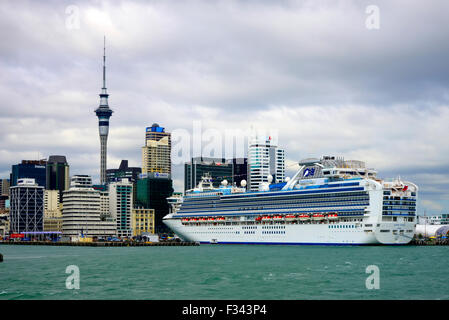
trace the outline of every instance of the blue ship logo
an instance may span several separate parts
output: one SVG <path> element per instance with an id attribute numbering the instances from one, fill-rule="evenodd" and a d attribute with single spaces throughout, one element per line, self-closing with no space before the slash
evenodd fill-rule
<path id="1" fill-rule="evenodd" d="M 315 172 L 315 168 L 309 168 L 311 169 L 306 169 L 303 174 L 303 177 L 313 176 Z"/>

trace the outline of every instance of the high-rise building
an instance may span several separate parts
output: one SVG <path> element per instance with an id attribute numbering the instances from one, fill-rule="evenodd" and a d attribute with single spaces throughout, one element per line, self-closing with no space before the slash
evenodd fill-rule
<path id="1" fill-rule="evenodd" d="M 10 188 L 11 201 L 10 206 L 10 233 L 35 232 L 43 231 L 44 199 L 44 187 L 38 185 L 34 179 L 25 178 L 17 179 L 17 185 Z"/>
<path id="2" fill-rule="evenodd" d="M 248 159 L 246 158 L 235 158 L 231 160 L 228 161 L 232 163 L 233 171 L 233 181 L 231 181 L 237 185 L 237 186 L 241 186 L 242 180 L 248 181 Z"/>
<path id="3" fill-rule="evenodd" d="M 107 177 L 107 183 L 111 183 L 113 182 L 120 181 L 123 179 L 127 179 L 133 183 L 133 200 L 135 201 L 137 198 L 136 192 L 137 188 L 137 181 L 142 170 L 140 167 L 128 167 L 128 160 L 122 160 L 118 169 L 108 169 L 106 173 Z"/>
<path id="4" fill-rule="evenodd" d="M 66 160 L 66 156 L 57 155 L 53 155 L 49 157 L 46 166 L 46 190 L 58 190 L 59 194 L 59 199 L 62 199 L 63 191 L 69 189 L 69 166 Z"/>
<path id="5" fill-rule="evenodd" d="M 190 162 L 185 164 L 185 176 L 184 174 L 185 184 L 184 182 L 185 191 L 191 189 L 196 188 L 202 177 L 207 173 L 211 176 L 213 185 L 215 187 L 219 187 L 221 182 L 225 180 L 232 183 L 233 169 L 232 163 L 228 162 L 224 159 L 201 157 L 194 157 Z"/>
<path id="6" fill-rule="evenodd" d="M 133 197 L 133 184 L 129 180 L 125 178 L 120 181 L 112 182 L 109 186 L 109 202 L 110 212 L 114 221 L 116 222 L 117 234 L 120 237 L 126 237 L 130 238 L 133 234 L 132 227 L 132 219 Z"/>
<path id="7" fill-rule="evenodd" d="M 100 183 L 105 185 L 106 181 L 107 157 L 107 143 L 109 128 L 109 120 L 112 115 L 113 110 L 109 108 L 108 101 L 108 95 L 106 87 L 106 69 L 105 62 L 106 58 L 105 53 L 105 47 L 104 45 L 103 66 L 103 86 L 100 95 L 100 103 L 99 107 L 95 111 L 96 115 L 99 121 L 99 131 L 101 148 L 100 151 Z"/>
<path id="8" fill-rule="evenodd" d="M 119 181 L 125 178 L 132 182 L 136 182 L 140 176 L 138 175 L 142 173 L 142 169 L 139 167 L 129 167 L 128 164 L 128 160 L 121 160 L 121 161 L 120 165 L 118 169 L 108 169 L 106 170 L 107 182 L 108 183 Z"/>
<path id="9" fill-rule="evenodd" d="M 284 150 L 274 144 L 271 137 L 263 137 L 255 136 L 250 139 L 248 153 L 248 190 L 257 191 L 263 183 L 269 183 L 268 177 L 270 174 L 273 178 L 272 182 L 275 183 L 284 181 L 285 177 L 285 157 Z"/>
<path id="10" fill-rule="evenodd" d="M 145 145 L 142 149 L 142 174 L 151 173 L 158 173 L 171 174 L 171 133 L 165 132 L 165 128 L 161 127 L 156 122 L 150 127 L 146 127 Z"/>
<path id="11" fill-rule="evenodd" d="M 100 195 L 100 191 L 93 189 L 91 177 L 86 175 L 76 175 L 71 178 L 71 182 L 69 190 L 64 191 L 63 196 L 63 209 L 62 213 L 63 219 L 62 229 L 63 235 L 72 238 L 81 236 L 96 237 L 103 237 L 114 236 L 116 233 L 116 224 L 112 221 L 101 221 L 100 216 L 100 210 L 101 204 Z"/>
<path id="12" fill-rule="evenodd" d="M 235 183 L 240 186 L 242 180 L 247 180 L 247 158 L 236 158 L 227 160 L 219 158 L 195 157 L 189 162 L 185 163 L 184 178 L 184 187 L 185 191 L 196 187 L 201 180 L 201 179 L 205 174 L 209 174 L 212 179 L 212 183 L 215 188 L 219 187 L 222 181 L 226 180 L 231 184 Z"/>
<path id="13" fill-rule="evenodd" d="M 174 190 L 173 189 L 171 177 L 169 174 L 150 173 L 146 174 L 142 174 L 142 179 L 139 179 L 137 183 L 137 196 L 136 207 L 140 207 L 146 209 L 155 209 L 155 230 L 159 233 L 168 231 L 168 228 L 163 224 L 162 219 L 169 211 L 170 207 L 168 203 L 167 198 L 171 196 Z"/>
<path id="14" fill-rule="evenodd" d="M 62 232 L 62 207 L 60 201 L 59 194 L 59 190 L 44 190 L 44 207 L 43 230 L 47 231 Z"/>
<path id="15" fill-rule="evenodd" d="M 18 180 L 24 178 L 34 179 L 38 186 L 46 187 L 46 164 L 47 162 L 45 158 L 41 160 L 24 160 L 19 164 L 12 166 L 12 170 L 10 182 L 11 186 L 16 186 Z"/>

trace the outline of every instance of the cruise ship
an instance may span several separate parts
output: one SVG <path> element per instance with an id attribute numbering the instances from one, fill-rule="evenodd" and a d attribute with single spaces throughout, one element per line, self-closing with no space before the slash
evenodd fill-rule
<path id="1" fill-rule="evenodd" d="M 163 218 L 164 223 L 183 240 L 215 244 L 279 244 L 302 245 L 403 245 L 409 243 L 413 237 L 416 223 L 416 204 L 418 188 L 415 184 L 399 179 L 385 180 L 378 178 L 375 170 L 367 168 L 364 162 L 355 160 L 345 160 L 341 157 L 325 156 L 319 159 L 306 159 L 299 162 L 299 169 L 292 178 L 280 183 L 265 182 L 258 191 L 252 192 L 246 191 L 244 179 L 240 186 L 230 185 L 224 180 L 219 188 L 214 188 L 210 176 L 204 176 L 197 188 L 187 191 L 183 197 L 168 198 L 172 205 L 172 211 Z"/>

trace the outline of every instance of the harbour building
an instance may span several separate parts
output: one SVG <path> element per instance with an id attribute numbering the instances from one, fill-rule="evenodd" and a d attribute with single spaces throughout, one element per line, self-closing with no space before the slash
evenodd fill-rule
<path id="1" fill-rule="evenodd" d="M 145 145 L 142 149 L 142 174 L 153 173 L 171 174 L 171 133 L 165 132 L 165 128 L 161 127 L 156 122 L 150 127 L 146 127 Z"/>
<path id="2" fill-rule="evenodd" d="M 114 221 L 116 222 L 117 234 L 120 237 L 126 237 L 130 238 L 133 234 L 132 225 L 133 192 L 133 184 L 127 179 L 123 179 L 120 181 L 111 183 L 109 186 L 109 200 L 110 212 Z"/>
<path id="3" fill-rule="evenodd" d="M 59 197 L 59 190 L 44 190 L 44 211 L 43 230 L 46 231 L 62 232 L 62 204 Z"/>
<path id="4" fill-rule="evenodd" d="M 155 213 L 154 209 L 134 208 L 132 211 L 132 224 L 133 236 L 140 236 L 146 234 L 155 234 Z"/>
<path id="5" fill-rule="evenodd" d="M 105 52 L 105 46 L 104 44 L 103 67 L 103 86 L 101 90 L 100 97 L 100 103 L 99 107 L 95 111 L 97 117 L 98 117 L 100 141 L 100 183 L 105 185 L 106 181 L 107 155 L 107 142 L 109 130 L 109 120 L 112 115 L 113 110 L 109 108 L 108 101 L 108 95 L 106 85 L 106 67 L 105 63 L 106 59 Z"/>
<path id="6" fill-rule="evenodd" d="M 58 190 L 59 194 L 59 199 L 62 199 L 63 191 L 69 189 L 69 164 L 68 164 L 65 156 L 59 155 L 53 155 L 48 158 L 46 166 L 46 190 Z"/>
<path id="7" fill-rule="evenodd" d="M 19 179 L 26 178 L 34 179 L 36 184 L 45 188 L 46 186 L 46 164 L 47 162 L 45 158 L 40 160 L 22 160 L 21 163 L 12 166 L 12 170 L 10 182 L 10 186 L 16 186 Z"/>
<path id="8" fill-rule="evenodd" d="M 43 231 L 44 199 L 44 187 L 37 184 L 35 179 L 25 178 L 21 178 L 17 180 L 17 185 L 11 187 L 10 190 L 11 199 L 10 208 L 10 233 L 35 232 L 39 232 Z"/>
<path id="9" fill-rule="evenodd" d="M 63 221 L 62 228 L 63 235 L 73 239 L 81 236 L 92 237 L 107 237 L 116 235 L 116 224 L 112 221 L 101 221 L 100 216 L 101 208 L 100 191 L 93 188 L 91 177 L 86 175 L 76 175 L 71 178 L 70 189 L 63 192 L 63 206 L 62 217 Z"/>
<path id="10" fill-rule="evenodd" d="M 285 181 L 285 151 L 277 146 L 274 142 L 271 136 L 254 136 L 249 140 L 248 157 L 248 190 L 254 191 L 258 191 L 264 184 L 269 183 L 269 176 L 272 176 L 272 181 L 275 183 L 280 183 Z"/>

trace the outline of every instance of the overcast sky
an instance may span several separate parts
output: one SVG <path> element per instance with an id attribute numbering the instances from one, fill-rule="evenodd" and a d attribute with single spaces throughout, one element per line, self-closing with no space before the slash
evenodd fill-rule
<path id="1" fill-rule="evenodd" d="M 369 167 L 377 169 L 381 177 L 396 177 L 415 182 L 420 187 L 419 213 L 435 214 L 446 211 L 449 201 L 449 61 L 449 29 L 447 25 L 449 1 L 334 1 L 209 1 L 19 1 L 1 1 L 0 10 L 0 177 L 9 177 L 10 167 L 24 159 L 45 158 L 53 154 L 67 155 L 71 174 L 90 174 L 98 181 L 100 167 L 98 124 L 94 111 L 98 104 L 102 78 L 103 35 L 106 35 L 107 79 L 110 106 L 114 111 L 110 124 L 108 147 L 108 168 L 117 168 L 121 159 L 128 159 L 131 166 L 140 166 L 145 127 L 157 122 L 168 131 L 186 130 L 191 133 L 195 121 L 200 121 L 203 130 L 215 129 L 224 134 L 226 129 L 268 128 L 278 132 L 279 145 L 285 148 L 289 175 L 294 172 L 296 162 L 303 158 L 336 155 L 365 161 Z M 173 174 L 176 190 L 183 191 L 183 167 L 176 165 Z M 378 9 L 379 21 L 374 10 L 366 8 L 373 5 Z"/>

